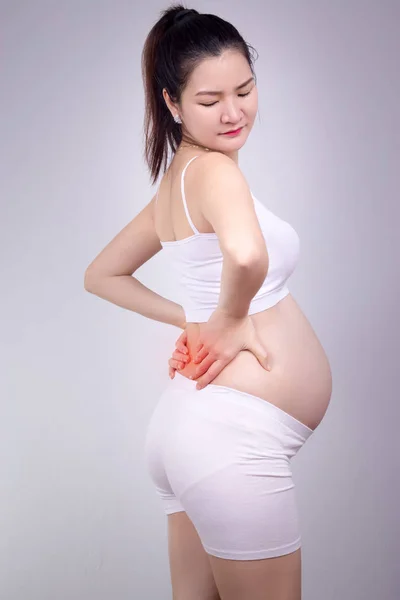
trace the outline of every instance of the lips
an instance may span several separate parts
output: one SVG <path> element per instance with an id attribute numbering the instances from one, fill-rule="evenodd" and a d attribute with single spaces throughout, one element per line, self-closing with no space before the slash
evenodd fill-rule
<path id="1" fill-rule="evenodd" d="M 223 133 L 223 135 L 225 135 L 231 133 L 235 133 L 239 132 L 242 128 L 243 127 L 240 127 L 235 130 L 231 130 Z"/>

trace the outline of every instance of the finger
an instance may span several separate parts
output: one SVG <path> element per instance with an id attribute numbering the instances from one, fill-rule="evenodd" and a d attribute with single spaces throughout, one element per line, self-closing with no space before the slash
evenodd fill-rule
<path id="1" fill-rule="evenodd" d="M 190 359 L 188 355 L 186 354 L 184 354 L 178 350 L 175 350 L 172 355 L 172 358 L 182 361 L 189 362 Z"/>
<path id="2" fill-rule="evenodd" d="M 210 355 L 208 355 L 201 363 L 196 365 L 196 369 L 194 375 L 194 379 L 197 379 L 206 373 L 211 366 L 212 364 L 216 362 L 214 357 Z"/>
<path id="3" fill-rule="evenodd" d="M 263 345 L 257 337 L 251 341 L 253 342 L 248 345 L 246 349 L 252 353 L 256 358 L 262 367 L 268 371 L 272 370 L 269 364 L 269 354 Z"/>
<path id="4" fill-rule="evenodd" d="M 188 349 L 186 345 L 182 343 L 178 343 L 180 344 L 176 344 L 176 346 L 177 350 L 186 355 L 189 353 Z"/>
<path id="5" fill-rule="evenodd" d="M 264 355 L 256 355 L 256 357 L 261 366 L 266 370 L 270 372 L 271 368 L 268 361 L 268 357 L 267 357 Z"/>
<path id="6" fill-rule="evenodd" d="M 203 346 L 202 349 L 196 352 L 195 353 L 193 361 L 195 364 L 199 364 L 200 363 L 209 355 L 209 351 Z"/>
<path id="7" fill-rule="evenodd" d="M 204 375 L 197 379 L 196 384 L 196 389 L 202 389 L 212 382 L 213 379 L 221 372 L 225 365 L 225 362 L 221 360 L 216 360 L 210 367 Z"/>
<path id="8" fill-rule="evenodd" d="M 176 370 L 178 366 L 178 364 L 175 360 L 171 359 L 169 359 L 168 364 L 169 364 L 169 368 L 174 368 L 172 369 Z"/>
<path id="9" fill-rule="evenodd" d="M 185 352 L 185 347 L 187 350 L 187 332 L 185 329 L 180 336 L 178 338 L 175 343 L 175 345 L 176 347 L 181 349 L 181 351 Z"/>
<path id="10" fill-rule="evenodd" d="M 204 346 L 204 345 L 200 340 L 195 347 L 194 350 L 195 353 L 199 352 Z"/>
<path id="11" fill-rule="evenodd" d="M 172 380 L 174 378 L 175 374 L 175 369 L 174 369 L 170 367 L 169 370 L 169 376 Z"/>
<path id="12" fill-rule="evenodd" d="M 180 370 L 184 368 L 184 366 L 186 366 L 184 362 L 177 360 L 173 359 L 169 359 L 169 363 L 170 367 L 174 368 L 175 370 L 179 369 Z"/>
<path id="13" fill-rule="evenodd" d="M 260 345 L 255 351 L 254 353 L 261 366 L 268 371 L 272 370 L 269 364 L 269 359 L 267 354 L 264 348 Z"/>

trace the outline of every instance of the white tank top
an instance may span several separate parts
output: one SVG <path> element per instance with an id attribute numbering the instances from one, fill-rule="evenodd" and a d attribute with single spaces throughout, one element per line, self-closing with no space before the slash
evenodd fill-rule
<path id="1" fill-rule="evenodd" d="M 186 215 L 194 234 L 184 239 L 160 242 L 163 248 L 168 254 L 177 292 L 175 301 L 182 305 L 186 316 L 186 322 L 206 322 L 217 307 L 220 293 L 223 256 L 216 233 L 202 233 L 197 230 L 190 217 L 184 191 L 184 175 L 188 165 L 198 156 L 193 156 L 183 170 L 181 178 L 181 192 Z M 299 236 L 290 224 L 276 216 L 254 197 L 251 192 L 258 221 L 265 240 L 269 258 L 269 267 L 267 275 L 262 285 L 251 301 L 248 312 L 249 315 L 262 311 L 275 305 L 289 293 L 286 283 L 296 266 L 299 258 Z"/>

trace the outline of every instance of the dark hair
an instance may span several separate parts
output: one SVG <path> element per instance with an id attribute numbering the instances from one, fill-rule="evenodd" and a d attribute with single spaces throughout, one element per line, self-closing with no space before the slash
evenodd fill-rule
<path id="1" fill-rule="evenodd" d="M 164 161 L 164 173 L 167 167 L 168 155 L 168 143 L 174 153 L 182 140 L 181 125 L 175 122 L 165 102 L 162 92 L 163 88 L 167 90 L 172 102 L 179 103 L 184 89 L 194 68 L 205 58 L 220 56 L 227 49 L 240 51 L 248 62 L 254 77 L 253 57 L 250 50 L 254 50 L 244 39 L 232 24 L 213 14 L 202 14 L 193 9 L 188 9 L 180 4 L 175 4 L 161 12 L 161 16 L 151 29 L 146 39 L 142 53 L 142 73 L 145 95 L 145 107 L 144 128 L 145 144 L 144 157 L 149 168 L 153 185 L 157 179 Z"/>

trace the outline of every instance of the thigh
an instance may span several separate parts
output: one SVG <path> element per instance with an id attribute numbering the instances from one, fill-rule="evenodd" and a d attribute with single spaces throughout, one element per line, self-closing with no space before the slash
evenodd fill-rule
<path id="1" fill-rule="evenodd" d="M 250 469 L 242 465 L 232 464 L 204 477 L 181 495 L 180 500 L 197 533 L 195 539 L 201 542 L 203 552 L 207 553 L 212 575 L 221 600 L 301 600 L 301 546 L 294 484 L 290 476 L 282 477 L 267 475 L 254 466 Z M 205 562 L 203 576 L 210 570 Z M 190 573 L 191 569 L 181 564 L 181 573 L 184 568 Z M 191 553 L 187 552 L 183 560 L 187 560 Z M 203 578 L 202 584 L 207 580 Z"/>
<path id="2" fill-rule="evenodd" d="M 171 394 L 167 396 L 151 428 L 149 451 L 156 485 L 168 503 L 170 530 L 169 541 L 174 600 L 191 600 L 190 594 L 214 594 L 217 588 L 222 599 L 239 600 L 300 600 L 300 536 L 294 485 L 289 461 L 304 444 L 307 436 L 303 425 L 276 407 L 259 398 L 220 386 L 208 387 L 196 393 L 189 387 L 193 382 L 182 377 L 178 393 L 171 385 Z M 241 596 L 230 588 L 232 577 L 238 590 L 250 590 Z M 196 600 L 204 597 L 193 595 Z"/>
<path id="3" fill-rule="evenodd" d="M 210 555 L 224 559 L 243 561 L 250 561 L 280 557 L 294 552 L 301 547 L 301 540 L 295 486 L 291 476 L 275 476 L 267 474 L 265 465 L 242 465 L 233 463 L 212 473 L 193 484 L 179 496 L 179 500 L 198 533 L 205 551 Z"/>
<path id="4" fill-rule="evenodd" d="M 208 556 L 203 547 L 195 527 L 185 512 L 181 511 L 168 515 L 168 546 L 171 580 L 173 592 L 173 600 L 220 600 L 220 598 Z"/>
<path id="5" fill-rule="evenodd" d="M 301 547 L 298 550 L 283 556 L 258 560 L 234 560 L 224 559 L 210 555 L 209 559 L 216 584 L 218 588 L 221 600 L 301 600 Z"/>
<path id="6" fill-rule="evenodd" d="M 265 401 L 244 397 L 236 391 L 215 386 L 209 390 L 204 389 L 195 396 L 190 394 L 186 398 L 186 407 L 175 426 L 163 453 L 165 469 L 172 491 L 196 529 L 206 552 L 219 558 L 237 560 L 257 560 L 287 555 L 300 549 L 301 541 L 295 487 L 292 476 L 290 459 L 304 443 L 304 439 L 284 421 L 277 421 L 275 407 L 272 415 Z"/>

